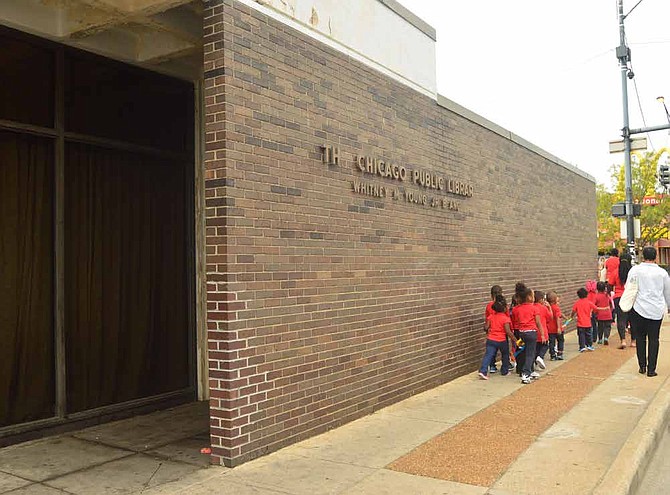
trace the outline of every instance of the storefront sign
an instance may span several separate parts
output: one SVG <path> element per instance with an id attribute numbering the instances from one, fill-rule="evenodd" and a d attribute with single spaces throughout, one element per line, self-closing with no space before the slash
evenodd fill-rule
<path id="1" fill-rule="evenodd" d="M 661 200 L 663 199 L 663 195 L 659 196 L 653 195 L 655 196 L 645 196 L 642 201 L 642 205 L 647 206 L 655 206 L 661 204 Z"/>

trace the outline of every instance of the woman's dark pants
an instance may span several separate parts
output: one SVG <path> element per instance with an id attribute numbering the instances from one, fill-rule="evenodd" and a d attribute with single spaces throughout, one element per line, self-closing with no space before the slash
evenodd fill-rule
<path id="1" fill-rule="evenodd" d="M 655 372 L 656 370 L 659 347 L 659 336 L 662 320 L 654 320 L 643 317 L 637 313 L 633 308 L 629 314 L 631 329 L 635 331 L 637 344 L 637 356 L 640 369 L 646 369 L 648 373 Z M 647 347 L 647 338 L 648 340 L 648 350 Z"/>

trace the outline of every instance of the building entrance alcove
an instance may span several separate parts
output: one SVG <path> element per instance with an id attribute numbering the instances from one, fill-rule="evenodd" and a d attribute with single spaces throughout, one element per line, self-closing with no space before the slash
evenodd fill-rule
<path id="1" fill-rule="evenodd" d="M 0 391 L 0 446 L 49 428 L 75 423 L 90 424 L 132 410 L 144 410 L 196 400 L 195 271 L 194 208 L 195 106 L 194 83 L 161 75 L 7 29 L 0 28 L 0 211 Z"/>

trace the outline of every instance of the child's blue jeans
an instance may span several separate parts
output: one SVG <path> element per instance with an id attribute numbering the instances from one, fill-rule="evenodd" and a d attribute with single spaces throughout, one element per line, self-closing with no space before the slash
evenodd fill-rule
<path id="1" fill-rule="evenodd" d="M 537 339 L 537 330 L 529 330 L 527 331 L 519 331 L 519 337 L 525 342 L 525 349 L 519 356 L 517 360 L 517 369 L 519 366 L 519 361 L 523 362 L 521 373 L 522 377 L 524 375 L 529 376 L 533 370 L 533 366 L 535 358 L 535 350 Z"/>
<path id="2" fill-rule="evenodd" d="M 509 346 L 507 340 L 499 342 L 487 339 L 486 344 L 486 350 L 480 369 L 480 373 L 487 375 L 489 371 L 489 366 L 492 360 L 498 351 L 500 351 L 502 356 L 502 363 L 501 374 L 506 375 L 509 371 L 510 366 L 509 353 Z"/>
<path id="3" fill-rule="evenodd" d="M 555 357 L 563 354 L 564 346 L 564 334 L 560 333 L 554 334 L 549 333 L 549 349 L 551 357 Z"/>
<path id="4" fill-rule="evenodd" d="M 579 344 L 579 348 L 580 350 L 586 347 L 591 347 L 593 342 L 592 337 L 592 327 L 577 327 Z"/>

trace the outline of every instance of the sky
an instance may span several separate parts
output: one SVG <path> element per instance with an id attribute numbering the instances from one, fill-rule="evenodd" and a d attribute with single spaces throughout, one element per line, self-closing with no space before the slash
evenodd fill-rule
<path id="1" fill-rule="evenodd" d="M 617 0 L 567 0 L 551 2 L 540 0 L 397 0 L 437 30 L 437 84 L 439 93 L 592 175 L 599 182 L 609 186 L 612 164 L 623 164 L 624 154 L 610 154 L 608 142 L 621 139 L 623 111 L 621 73 L 614 49 L 620 44 Z M 663 95 L 670 107 L 670 0 L 624 0 L 624 14 L 631 12 L 624 22 L 635 78 L 628 82 L 630 127 L 634 129 L 669 123 L 664 107 L 656 98 Z M 670 136 L 666 130 L 647 134 L 649 150 L 670 147 Z"/>

